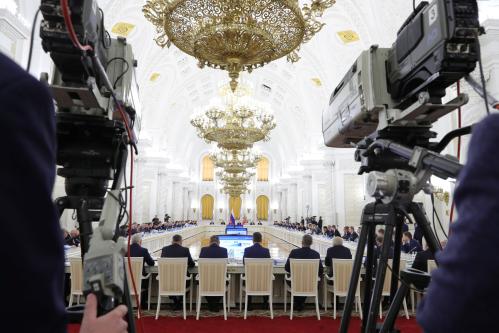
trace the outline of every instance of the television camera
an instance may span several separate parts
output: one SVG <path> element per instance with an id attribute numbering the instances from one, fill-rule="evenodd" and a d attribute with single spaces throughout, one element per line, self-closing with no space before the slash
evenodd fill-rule
<path id="1" fill-rule="evenodd" d="M 355 160 L 361 163 L 359 174 L 368 173 L 367 192 L 376 199 L 363 209 L 361 221 L 362 227 L 358 243 L 349 290 L 340 327 L 340 333 L 347 333 L 364 253 L 367 245 L 364 306 L 361 333 L 398 332 L 394 328 L 395 319 L 410 285 L 421 289 L 428 285 L 431 278 L 425 273 L 408 269 L 400 273 L 393 273 L 391 281 L 390 309 L 384 323 L 375 327 L 393 234 L 395 239 L 392 272 L 399 271 L 402 228 L 405 219 L 412 221 L 411 214 L 421 229 L 431 251 L 436 252 L 440 247 L 421 205 L 412 201 L 415 195 L 422 190 L 430 195 L 433 191 L 429 178 L 434 175 L 444 179 L 457 177 L 462 167 L 455 157 L 440 154 L 452 139 L 471 132 L 471 126 L 450 132 L 439 142 L 431 142 L 437 136 L 431 129 L 433 123 L 443 116 L 467 103 L 468 98 L 464 93 L 445 103 L 441 103 L 447 88 L 472 72 L 480 58 L 480 47 L 478 37 L 482 30 L 479 25 L 477 1 L 464 0 L 434 0 L 430 2 L 423 1 L 414 10 L 402 25 L 391 48 L 381 48 L 374 46 L 360 54 L 332 94 L 322 120 L 324 141 L 327 146 L 336 148 L 355 147 Z M 374 253 L 376 225 L 385 224 L 385 236 L 378 265 Z M 399 290 L 399 277 L 403 282 Z"/>
<path id="2" fill-rule="evenodd" d="M 41 0 L 40 11 L 43 16 L 40 29 L 43 50 L 49 54 L 55 65 L 49 85 L 56 103 L 57 163 L 57 174 L 65 179 L 66 196 L 57 198 L 55 202 L 60 214 L 66 209 L 76 209 L 80 231 L 84 278 L 84 294 L 95 293 L 99 304 L 99 314 L 107 313 L 119 304 L 127 304 L 131 310 L 130 295 L 126 278 L 123 256 L 126 252 L 124 239 L 118 235 L 119 226 L 126 213 L 126 193 L 123 199 L 121 186 L 125 179 L 129 145 L 136 150 L 137 134 L 140 129 L 140 107 L 135 72 L 136 62 L 131 47 L 124 38 L 111 38 L 104 26 L 104 14 L 94 0 Z M 129 330 L 134 332 L 133 313 L 130 309 L 128 313 Z M 82 310 L 69 308 L 68 312 L 78 320 Z M 42 80 L 49 81 L 49 74 L 43 73 Z M 98 227 L 93 231 L 92 222 L 98 221 Z"/>

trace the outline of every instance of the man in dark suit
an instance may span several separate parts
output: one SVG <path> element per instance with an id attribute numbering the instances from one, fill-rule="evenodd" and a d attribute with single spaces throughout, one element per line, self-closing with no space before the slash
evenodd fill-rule
<path id="1" fill-rule="evenodd" d="M 245 258 L 271 258 L 270 254 L 269 249 L 262 246 L 262 234 L 259 232 L 254 232 L 253 235 L 253 245 L 249 247 L 245 248 L 243 258 L 243 264 Z M 251 296 L 248 296 L 248 309 L 251 311 L 253 307 L 251 301 Z M 266 295 L 264 298 L 264 307 L 268 306 L 268 298 Z"/>
<path id="2" fill-rule="evenodd" d="M 325 260 L 325 266 L 329 268 L 329 276 L 333 276 L 332 265 L 332 260 L 333 258 L 338 259 L 352 259 L 352 255 L 350 249 L 346 248 L 348 247 L 343 246 L 343 239 L 340 237 L 337 237 L 333 238 L 333 246 L 329 248 L 328 248 Z"/>
<path id="3" fill-rule="evenodd" d="M 409 232 L 404 232 L 403 235 L 402 240 L 402 244 L 403 242 L 401 249 L 404 253 L 418 252 L 422 251 L 422 249 L 420 243 L 416 240 L 412 238 L 412 234 Z"/>
<path id="4" fill-rule="evenodd" d="M 161 257 L 164 258 L 187 258 L 188 262 L 188 267 L 191 268 L 195 266 L 195 263 L 192 258 L 190 253 L 189 248 L 182 246 L 182 236 L 177 234 L 172 237 L 172 241 L 171 245 L 162 248 Z M 174 302 L 173 306 L 174 310 L 180 310 L 182 307 L 181 300 L 183 299 L 179 296 L 170 296 L 170 299 Z M 186 282 L 187 284 L 190 282 Z"/>
<path id="5" fill-rule="evenodd" d="M 413 263 L 412 268 L 418 269 L 427 272 L 428 270 L 428 260 L 433 260 L 435 259 L 433 253 L 428 249 L 430 248 L 426 247 L 425 250 L 417 253 Z M 445 248 L 447 241 L 443 240 L 440 242 L 442 249 Z"/>
<path id="6" fill-rule="evenodd" d="M 350 230 L 350 236 L 349 240 L 352 241 L 356 241 L 356 240 L 358 237 L 359 236 L 355 230 L 355 229 L 352 225 L 349 230 Z"/>
<path id="7" fill-rule="evenodd" d="M 302 239 L 302 248 L 293 249 L 290 253 L 286 262 L 285 267 L 286 272 L 290 273 L 290 259 L 319 259 L 319 267 L 318 276 L 321 277 L 323 273 L 323 268 L 319 253 L 311 248 L 312 243 L 313 239 L 311 235 L 305 234 Z M 297 311 L 303 311 L 306 297 L 295 297 L 295 303 Z M 289 281 L 286 281 L 288 284 L 289 286 Z"/>
<path id="8" fill-rule="evenodd" d="M 228 253 L 226 248 L 220 247 L 220 241 L 218 236 L 214 235 L 210 237 L 210 245 L 201 249 L 200 253 L 199 258 L 228 258 Z M 216 312 L 220 311 L 220 303 L 221 297 L 217 296 L 211 297 L 206 297 L 208 304 L 209 311 Z"/>
<path id="9" fill-rule="evenodd" d="M 318 226 L 321 231 L 323 227 L 323 223 L 322 216 L 319 217 Z"/>
<path id="10" fill-rule="evenodd" d="M 155 266 L 155 261 L 151 256 L 147 248 L 142 248 L 142 238 L 141 233 L 137 233 L 132 236 L 130 248 L 130 257 L 142 257 L 144 260 L 142 265 Z M 144 307 L 146 302 L 147 297 L 147 293 L 149 285 L 147 280 L 141 280 L 141 284 L 136 284 L 137 288 L 141 287 L 141 307 Z M 142 275 L 146 276 L 145 268 L 143 267 Z"/>
<path id="11" fill-rule="evenodd" d="M 137 233 L 132 236 L 130 248 L 130 257 L 142 257 L 144 260 L 144 265 L 147 264 L 148 266 L 152 266 L 156 265 L 154 260 L 151 256 L 147 248 L 144 248 L 140 245 L 142 245 L 142 237 L 140 233 Z M 143 271 L 143 275 L 146 275 L 144 269 Z"/>
<path id="12" fill-rule="evenodd" d="M 59 222 L 52 199 L 52 192 L 55 179 L 56 163 L 56 141 L 54 109 L 52 98 L 47 88 L 0 52 L 0 131 L 4 140 L 2 153 L 5 158 L 0 165 L 0 174 L 4 177 L 0 187 L 0 200 L 2 207 L 0 218 L 3 233 L 7 236 L 0 243 L 1 253 L 8 253 L 15 249 L 15 255 L 5 255 L 3 261 L 4 267 L 16 267 L 10 273 L 1 275 L 0 295 L 9 302 L 2 309 L 2 317 L 15 324 L 15 332 L 59 333 L 66 332 L 67 326 L 63 295 L 64 269 L 64 251 Z M 118 333 L 125 332 L 127 325 L 123 318 L 127 311 L 126 306 L 120 306 L 103 316 L 96 318 L 97 308 L 96 297 L 92 293 L 86 297 L 86 307 L 80 332 L 95 332 Z M 27 298 L 35 311 L 31 311 L 27 321 L 25 312 L 18 310 L 25 308 Z M 15 224 L 11 221 L 22 221 Z M 32 282 L 36 276 L 36 283 Z"/>
<path id="13" fill-rule="evenodd" d="M 253 235 L 253 245 L 244 249 L 243 261 L 244 263 L 244 258 L 271 258 L 270 254 L 269 249 L 262 246 L 262 234 L 259 232 L 255 232 Z"/>
<path id="14" fill-rule="evenodd" d="M 347 241 L 351 240 L 350 239 L 350 235 L 351 236 L 350 230 L 348 226 L 345 226 L 344 228 L 344 232 L 342 238 Z"/>
<path id="15" fill-rule="evenodd" d="M 499 140 L 499 114 L 492 114 L 473 127 L 473 132 L 469 146 L 467 163 L 459 174 L 459 181 L 454 197 L 458 214 L 458 220 L 451 224 L 450 237 L 444 250 L 435 255 L 439 265 L 432 273 L 431 283 L 418 309 L 417 320 L 425 332 L 431 333 L 452 332 L 456 333 L 494 331 L 497 327 L 497 319 L 494 314 L 499 312 L 499 303 L 497 299 L 497 278 L 499 274 L 499 262 L 496 257 L 499 252 L 499 223 L 497 223 L 497 213 L 499 209 L 499 154 L 497 154 L 497 144 Z"/>
<path id="16" fill-rule="evenodd" d="M 332 228 L 332 233 L 333 237 L 341 237 L 341 235 L 339 231 L 335 225 L 333 225 Z"/>

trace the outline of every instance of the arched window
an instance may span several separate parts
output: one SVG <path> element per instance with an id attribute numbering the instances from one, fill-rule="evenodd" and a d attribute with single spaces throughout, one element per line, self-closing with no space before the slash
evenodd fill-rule
<path id="1" fill-rule="evenodd" d="M 269 179 L 269 161 L 266 157 L 262 157 L 260 161 L 258 162 L 257 167 L 257 181 L 268 181 Z"/>
<path id="2" fill-rule="evenodd" d="M 263 195 L 259 195 L 256 200 L 257 218 L 259 220 L 268 220 L 269 200 L 268 196 Z"/>
<path id="3" fill-rule="evenodd" d="M 213 181 L 214 177 L 214 162 L 212 161 L 208 155 L 207 155 L 203 157 L 202 162 L 202 180 L 205 181 Z"/>
<path id="4" fill-rule="evenodd" d="M 236 197 L 232 197 L 232 195 L 229 199 L 229 215 L 233 210 L 235 219 L 240 219 L 240 213 L 241 209 L 242 201 L 240 196 Z"/>
<path id="5" fill-rule="evenodd" d="M 212 220 L 213 218 L 214 200 L 213 196 L 209 195 L 210 194 L 205 194 L 201 199 L 202 219 L 205 220 Z"/>

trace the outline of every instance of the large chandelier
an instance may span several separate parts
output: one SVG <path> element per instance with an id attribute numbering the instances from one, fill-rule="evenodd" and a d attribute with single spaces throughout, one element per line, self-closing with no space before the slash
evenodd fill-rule
<path id="1" fill-rule="evenodd" d="M 297 0 L 148 0 L 143 9 L 144 16 L 155 26 L 158 36 L 154 39 L 161 48 L 173 44 L 186 53 L 198 59 L 201 69 L 205 66 L 228 71 L 231 80 L 230 85 L 233 91 L 237 86 L 237 80 L 241 71 L 251 71 L 281 57 L 287 56 L 288 61 L 295 62 L 299 60 L 297 52 L 302 44 L 307 42 L 325 25 L 317 20 L 325 10 L 334 4 L 336 0 L 311 0 L 310 4 L 300 8 Z"/>
<path id="2" fill-rule="evenodd" d="M 242 150 L 252 147 L 255 142 L 262 141 L 268 141 L 270 138 L 270 131 L 276 127 L 273 115 L 262 106 L 258 105 L 257 102 L 246 99 L 240 99 L 235 96 L 230 96 L 224 106 L 214 106 L 210 107 L 204 112 L 194 116 L 191 120 L 191 124 L 196 128 L 198 136 L 203 139 L 208 143 L 217 142 L 218 147 L 230 150 Z"/>

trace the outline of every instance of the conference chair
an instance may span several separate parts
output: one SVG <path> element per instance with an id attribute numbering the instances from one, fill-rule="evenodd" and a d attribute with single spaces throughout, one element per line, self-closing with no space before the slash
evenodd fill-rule
<path id="1" fill-rule="evenodd" d="M 196 320 L 199 320 L 199 316 L 201 307 L 201 302 L 202 296 L 222 296 L 223 300 L 224 319 L 227 320 L 227 310 L 228 298 L 230 301 L 230 278 L 227 274 L 227 264 L 228 260 L 224 258 L 225 259 L 200 258 L 198 261 L 198 273 L 195 279 L 199 281 L 198 287 L 197 310 Z"/>
<path id="2" fill-rule="evenodd" d="M 190 311 L 192 311 L 192 279 L 190 276 L 186 276 L 188 265 L 188 259 L 186 258 L 158 258 L 157 262 L 158 264 L 158 274 L 157 278 L 158 282 L 158 297 L 156 314 L 155 319 L 158 319 L 161 302 L 161 297 L 170 296 L 183 296 L 183 318 L 186 319 L 186 295 L 188 291 L 190 294 Z M 187 288 L 186 282 L 190 280 L 191 282 Z"/>
<path id="3" fill-rule="evenodd" d="M 411 301 L 412 311 L 414 315 L 415 313 L 415 301 L 416 297 L 418 300 L 420 295 L 424 295 L 425 292 L 423 291 L 419 292 L 414 290 L 415 289 L 411 289 Z M 435 260 L 427 260 L 427 271 L 431 276 L 432 271 L 438 267 Z"/>
<path id="4" fill-rule="evenodd" d="M 81 257 L 69 257 L 70 269 L 70 286 L 71 284 L 70 293 L 69 306 L 72 306 L 73 302 L 73 296 L 77 296 L 77 304 L 81 303 L 80 302 L 80 298 L 83 294 L 83 270 L 82 261 Z"/>
<path id="5" fill-rule="evenodd" d="M 285 277 L 284 286 L 285 291 L 284 294 L 284 310 L 286 313 L 287 299 L 287 293 L 291 293 L 291 298 L 290 321 L 293 317 L 293 312 L 294 296 L 315 297 L 317 319 L 320 320 L 320 315 L 318 301 L 318 283 L 321 279 L 318 277 L 319 263 L 320 259 L 290 259 L 290 277 L 286 275 Z M 290 280 L 291 286 L 290 286 L 285 282 Z"/>
<path id="6" fill-rule="evenodd" d="M 130 257 L 134 280 L 136 288 L 137 294 L 135 292 L 132 281 L 129 267 L 128 262 L 128 257 L 124 257 L 129 291 L 133 303 L 133 299 L 137 299 L 138 303 L 136 308 L 140 309 L 142 289 L 141 287 L 142 283 L 142 280 L 149 279 L 148 298 L 148 310 L 150 307 L 151 285 L 151 275 L 150 273 L 145 276 L 142 276 L 143 266 L 143 257 Z M 138 318 L 140 318 L 140 310 L 137 313 Z"/>
<path id="7" fill-rule="evenodd" d="M 244 267 L 245 271 L 244 275 L 240 278 L 240 293 L 239 297 L 240 311 L 242 306 L 242 294 L 245 293 L 245 302 L 244 319 L 247 319 L 248 296 L 269 296 L 269 302 L 271 319 L 273 319 L 273 297 L 272 299 L 273 291 L 273 281 L 275 278 L 273 274 L 273 259 L 261 259 L 245 258 L 245 263 Z"/>
<path id="8" fill-rule="evenodd" d="M 382 297 L 380 301 L 380 305 L 379 312 L 380 319 L 382 319 L 382 302 L 383 297 L 388 296 L 389 298 L 391 291 L 391 286 L 392 272 L 390 269 L 386 269 L 385 277 L 382 292 Z M 407 307 L 407 303 L 405 298 L 404 296 L 403 305 L 406 319 L 409 319 L 409 316 Z M 406 268 L 406 263 L 405 259 L 400 261 L 399 273 Z M 391 268 L 394 261 L 391 259 L 388 260 L 388 264 Z"/>
<path id="9" fill-rule="evenodd" d="M 331 277 L 325 274 L 324 285 L 324 307 L 327 312 L 327 293 L 329 292 L 333 294 L 333 318 L 336 319 L 336 301 L 337 297 L 346 297 L 348 293 L 353 267 L 353 259 L 332 259 L 333 276 Z M 360 279 L 359 279 L 355 295 L 356 302 L 355 303 L 356 311 L 358 311 L 361 319 L 362 319 L 362 311 L 360 295 Z M 328 283 L 330 280 L 333 284 L 331 285 Z"/>

